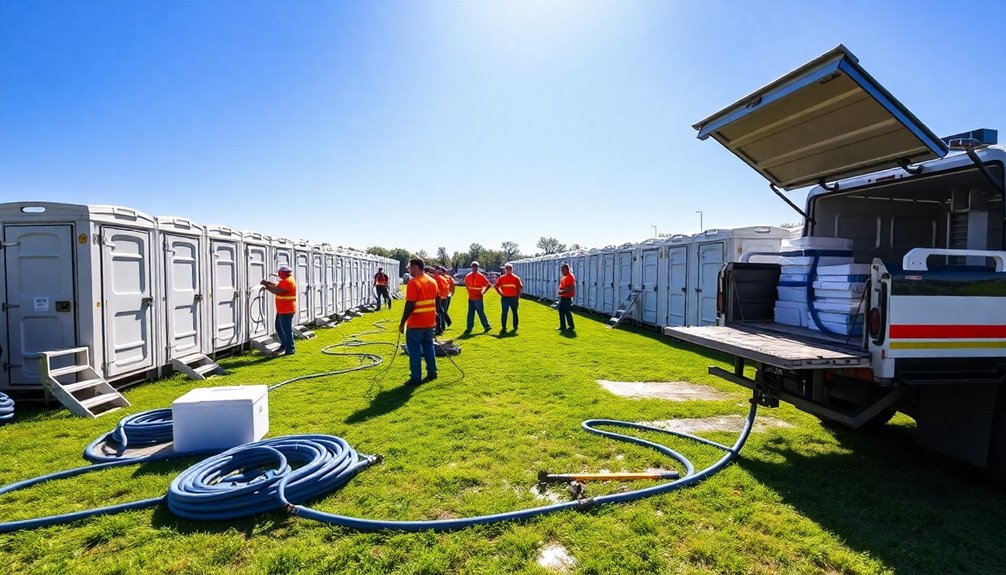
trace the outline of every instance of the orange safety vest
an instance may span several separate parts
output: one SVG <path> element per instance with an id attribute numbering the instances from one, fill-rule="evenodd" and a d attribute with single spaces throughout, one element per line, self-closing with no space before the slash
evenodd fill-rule
<path id="1" fill-rule="evenodd" d="M 490 285 L 489 281 L 484 275 L 478 272 L 469 272 L 465 278 L 465 284 L 468 291 L 469 300 L 482 300 L 482 289 Z"/>
<path id="2" fill-rule="evenodd" d="M 435 280 L 436 279 L 438 286 L 439 295 L 441 299 L 445 299 L 448 297 L 450 289 L 450 285 L 448 277 L 444 274 L 436 276 Z"/>
<path id="3" fill-rule="evenodd" d="M 389 286 L 389 279 L 387 275 L 383 273 L 377 273 L 374 277 L 376 287 L 377 286 Z"/>
<path id="4" fill-rule="evenodd" d="M 293 314 L 297 311 L 296 307 L 297 291 L 296 284 L 292 277 L 288 277 L 277 282 L 276 287 L 286 293 L 275 296 L 275 304 L 277 314 L 285 315 L 286 314 Z"/>
<path id="5" fill-rule="evenodd" d="M 559 297 L 565 299 L 572 299 L 575 295 L 575 278 L 571 272 L 567 275 L 562 277 L 560 281 L 560 290 L 570 290 Z"/>
<path id="6" fill-rule="evenodd" d="M 448 293 L 447 297 L 451 297 L 456 283 L 453 277 L 449 275 L 446 276 L 446 277 L 448 281 Z"/>
<path id="7" fill-rule="evenodd" d="M 438 288 L 436 280 L 429 275 L 424 273 L 423 275 L 413 278 L 409 282 L 406 287 L 406 301 L 415 302 L 415 307 L 407 319 L 407 327 L 414 329 L 427 329 L 436 327 L 436 299 L 438 295 Z"/>
<path id="8" fill-rule="evenodd" d="M 496 283 L 496 288 L 499 289 L 501 296 L 506 297 L 517 297 L 522 289 L 522 283 L 520 278 L 514 274 L 510 273 L 500 276 Z"/>

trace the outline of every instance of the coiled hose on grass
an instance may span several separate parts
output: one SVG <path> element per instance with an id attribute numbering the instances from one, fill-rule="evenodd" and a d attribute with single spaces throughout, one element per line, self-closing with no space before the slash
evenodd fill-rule
<path id="1" fill-rule="evenodd" d="M 716 473 L 736 457 L 750 433 L 758 406 L 752 401 L 745 425 L 734 445 L 730 447 L 686 433 L 670 431 L 635 423 L 603 419 L 593 419 L 582 422 L 583 429 L 591 433 L 652 448 L 677 461 L 685 468 L 681 478 L 643 489 L 509 512 L 448 520 L 400 521 L 359 518 L 323 512 L 303 505 L 340 487 L 362 470 L 381 461 L 381 456 L 360 455 L 341 438 L 325 435 L 299 435 L 274 438 L 240 446 L 207 458 L 181 473 L 171 483 L 165 496 L 47 517 L 0 523 L 0 533 L 67 523 L 84 518 L 152 507 L 164 501 L 175 515 L 194 520 L 223 521 L 281 509 L 293 514 L 323 522 L 362 530 L 439 531 L 527 518 L 568 509 L 583 509 L 602 504 L 625 502 L 672 491 L 698 482 Z M 85 449 L 85 457 L 99 464 L 53 473 L 0 488 L 0 495 L 49 481 L 113 467 L 197 455 L 168 450 L 137 457 L 123 456 L 125 449 L 168 443 L 172 438 L 170 408 L 139 413 L 122 419 L 113 431 L 98 438 Z M 687 458 L 668 447 L 636 437 L 597 429 L 599 425 L 635 429 L 678 436 L 720 449 L 726 453 L 716 463 L 698 472 Z M 367 344 L 355 339 L 323 348 L 322 352 L 331 355 L 354 355 L 372 361 L 356 367 L 293 378 L 269 387 L 269 391 L 298 381 L 375 367 L 384 359 L 373 354 L 331 352 L 326 350 L 343 345 L 354 346 Z M 99 447 L 109 439 L 121 447 L 114 457 L 101 453 Z"/>
<path id="2" fill-rule="evenodd" d="M 6 424 L 13 419 L 14 413 L 14 401 L 4 393 L 0 392 L 0 425 Z"/>

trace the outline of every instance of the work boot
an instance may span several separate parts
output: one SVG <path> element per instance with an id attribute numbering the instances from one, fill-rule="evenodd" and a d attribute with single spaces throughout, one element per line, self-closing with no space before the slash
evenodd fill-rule
<path id="1" fill-rule="evenodd" d="M 433 372 L 435 373 L 431 373 L 427 374 L 426 378 L 423 379 L 421 383 L 426 383 L 431 382 L 437 379 L 438 377 L 438 372 Z"/>
<path id="2" fill-rule="evenodd" d="M 420 380 L 415 380 L 410 378 L 404 382 L 405 387 L 406 386 L 417 386 L 421 384 L 423 382 Z"/>

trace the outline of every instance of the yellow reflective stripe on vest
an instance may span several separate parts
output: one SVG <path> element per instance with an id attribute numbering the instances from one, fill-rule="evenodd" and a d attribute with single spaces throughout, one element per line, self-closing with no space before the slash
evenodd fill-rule
<path id="1" fill-rule="evenodd" d="M 435 311 L 435 299 L 429 299 L 425 300 L 418 300 L 413 310 L 414 313 L 419 312 L 426 312 Z"/>
<path id="2" fill-rule="evenodd" d="M 295 300 L 297 296 L 283 296 L 277 295 L 276 298 L 278 300 Z"/>

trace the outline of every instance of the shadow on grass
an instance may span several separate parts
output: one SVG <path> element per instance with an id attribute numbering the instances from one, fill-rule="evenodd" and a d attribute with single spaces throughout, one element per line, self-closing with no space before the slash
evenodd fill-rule
<path id="1" fill-rule="evenodd" d="M 220 362 L 221 366 L 227 369 L 235 369 L 257 365 L 269 361 L 274 358 L 263 355 L 259 353 L 246 353 L 246 354 L 226 359 Z"/>
<path id="2" fill-rule="evenodd" d="M 1002 546 L 998 535 L 1006 531 L 1006 506 L 1002 496 L 988 484 L 982 471 L 914 446 L 911 428 L 889 425 L 875 431 L 831 430 L 845 453 L 821 455 L 779 437 L 763 448 L 771 456 L 769 461 L 740 457 L 737 464 L 751 473 L 754 478 L 777 493 L 783 502 L 844 542 L 850 548 L 877 558 L 895 573 L 1006 573 L 1006 547 Z"/>
<path id="3" fill-rule="evenodd" d="M 358 423 L 366 421 L 373 417 L 385 414 L 395 410 L 405 404 L 415 391 L 416 386 L 404 385 L 397 385 L 394 387 L 380 390 L 368 406 L 351 414 L 345 419 L 345 423 L 350 424 Z"/>

